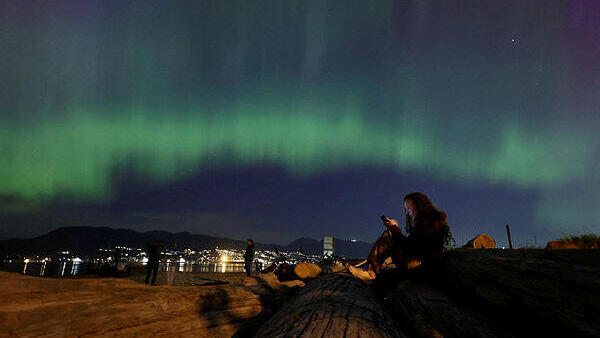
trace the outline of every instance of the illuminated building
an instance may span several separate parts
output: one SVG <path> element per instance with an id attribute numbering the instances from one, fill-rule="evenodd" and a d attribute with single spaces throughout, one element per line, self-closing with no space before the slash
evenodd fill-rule
<path id="1" fill-rule="evenodd" d="M 330 236 L 326 236 L 324 237 L 323 238 L 323 256 L 324 258 L 328 257 L 332 257 L 334 254 L 334 237 Z"/>

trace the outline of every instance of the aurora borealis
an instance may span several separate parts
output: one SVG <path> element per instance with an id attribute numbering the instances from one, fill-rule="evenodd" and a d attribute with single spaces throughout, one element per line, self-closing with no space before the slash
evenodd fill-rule
<path id="1" fill-rule="evenodd" d="M 0 115 L 0 236 L 35 236 L 62 224 L 98 225 L 191 232 L 284 243 L 299 237 L 328 235 L 372 241 L 383 230 L 377 220 L 380 213 L 402 216 L 401 196 L 415 190 L 426 192 L 447 214 L 458 244 L 480 232 L 489 233 L 505 244 L 504 225 L 508 223 L 519 246 L 574 233 L 600 231 L 600 140 L 596 135 L 600 129 L 600 7 L 592 1 L 515 1 L 489 2 L 381 1 L 368 5 L 363 1 L 185 1 L 105 2 L 99 1 L 13 2 L 4 5 L 0 20 Z"/>

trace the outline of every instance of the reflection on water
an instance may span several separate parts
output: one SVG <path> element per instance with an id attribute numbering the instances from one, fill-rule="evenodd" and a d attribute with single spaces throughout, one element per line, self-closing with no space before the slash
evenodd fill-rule
<path id="1" fill-rule="evenodd" d="M 51 262 L 43 261 L 38 262 L 25 260 L 20 262 L 5 263 L 4 270 L 14 272 L 19 272 L 23 274 L 50 277 L 73 276 L 86 273 L 89 269 L 89 264 L 80 260 Z M 241 262 L 221 262 L 214 264 L 200 263 L 190 263 L 183 261 L 177 261 L 168 263 L 161 263 L 161 271 L 177 273 L 225 273 L 244 272 L 244 264 Z"/>
<path id="2" fill-rule="evenodd" d="M 172 262 L 170 263 L 163 263 L 161 267 L 163 271 L 170 272 L 175 271 L 185 273 L 194 272 L 221 273 L 244 272 L 244 263 L 230 263 L 204 264 L 181 262 Z"/>
<path id="3" fill-rule="evenodd" d="M 38 261 L 40 262 L 26 260 L 21 262 L 5 262 L 3 269 L 12 272 L 19 272 L 26 275 L 45 276 L 50 276 L 54 277 L 63 276 L 76 275 L 87 272 L 88 264 L 79 260 L 80 261 L 63 261 L 56 262 Z"/>

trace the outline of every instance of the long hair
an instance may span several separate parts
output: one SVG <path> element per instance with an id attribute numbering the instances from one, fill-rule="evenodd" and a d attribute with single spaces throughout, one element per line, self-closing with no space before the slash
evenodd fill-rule
<path id="1" fill-rule="evenodd" d="M 404 201 L 409 200 L 413 202 L 416 214 L 414 221 L 407 213 L 406 218 L 405 229 L 408 234 L 412 233 L 417 226 L 423 226 L 427 220 L 443 220 L 447 232 L 444 237 L 444 246 L 446 250 L 454 247 L 454 240 L 452 234 L 449 230 L 449 228 L 445 219 L 445 213 L 438 208 L 426 195 L 420 192 L 413 192 L 408 194 L 404 197 Z"/>
<path id="2" fill-rule="evenodd" d="M 415 211 L 416 213 L 414 221 L 407 213 L 406 216 L 406 229 L 407 233 L 411 233 L 414 229 L 414 227 L 422 224 L 424 220 L 433 217 L 438 218 L 442 213 L 426 195 L 420 192 L 413 192 L 404 196 L 404 201 L 408 200 L 412 201 L 415 207 Z"/>

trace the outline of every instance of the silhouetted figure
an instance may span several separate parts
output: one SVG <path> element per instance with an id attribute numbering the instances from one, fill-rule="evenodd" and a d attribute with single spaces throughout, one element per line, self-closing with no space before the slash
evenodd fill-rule
<path id="1" fill-rule="evenodd" d="M 113 251 L 113 258 L 115 265 L 114 271 L 115 275 L 119 275 L 121 261 L 122 251 L 120 248 L 116 247 L 115 247 Z"/>
<path id="2" fill-rule="evenodd" d="M 122 250 L 120 248 L 116 247 L 115 247 L 113 251 L 113 258 L 116 266 L 118 266 L 118 265 L 120 262 Z"/>
<path id="3" fill-rule="evenodd" d="M 148 250 L 148 256 L 149 254 L 147 265 L 147 272 L 145 282 L 145 284 L 149 284 L 150 279 L 152 275 L 152 277 L 150 285 L 154 285 L 159 271 L 159 267 L 161 256 L 162 247 L 161 243 L 157 241 L 149 245 Z"/>
<path id="4" fill-rule="evenodd" d="M 399 272 L 410 270 L 424 263 L 435 261 L 447 248 L 452 241 L 452 236 L 450 232 L 445 212 L 439 210 L 427 196 L 419 192 L 415 192 L 404 196 L 404 209 L 406 216 L 405 236 L 396 221 L 382 215 L 382 219 L 387 229 L 376 241 L 367 259 L 367 270 L 361 270 L 351 266 L 348 268 L 352 274 L 366 282 L 372 282 L 379 273 L 382 266 L 387 258 L 391 257 L 393 263 L 398 267 Z"/>
<path id="5" fill-rule="evenodd" d="M 0 243 L 0 269 L 3 269 L 4 267 L 5 254 L 5 250 L 2 243 L 1 245 Z"/>
<path id="6" fill-rule="evenodd" d="M 251 239 L 247 239 L 247 247 L 244 255 L 245 265 L 246 276 L 251 276 L 252 272 L 252 265 L 254 257 L 254 252 L 255 254 L 253 240 Z"/>

